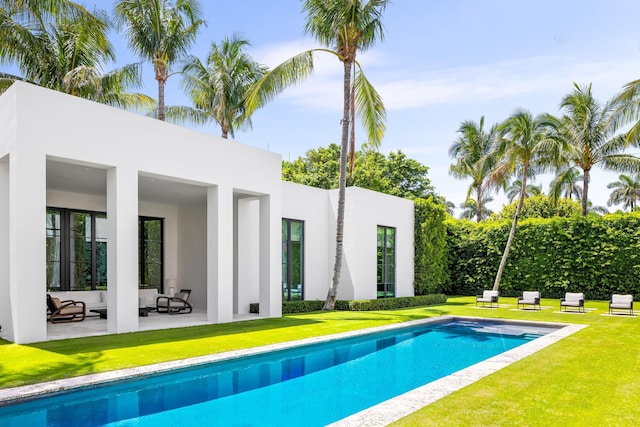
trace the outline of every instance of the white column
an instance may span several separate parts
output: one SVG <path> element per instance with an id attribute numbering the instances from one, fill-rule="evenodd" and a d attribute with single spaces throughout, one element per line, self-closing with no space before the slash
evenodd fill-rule
<path id="1" fill-rule="evenodd" d="M 259 246 L 260 256 L 259 266 L 260 316 L 265 317 L 279 317 L 282 315 L 281 256 L 281 208 L 280 203 L 276 203 L 273 195 L 260 196 L 260 228 L 259 233 L 260 239 Z"/>
<path id="2" fill-rule="evenodd" d="M 0 159 L 0 324 L 3 328 L 0 332 L 0 337 L 14 340 L 11 305 L 9 280 L 10 262 L 9 237 L 9 202 L 10 198 L 9 193 L 9 156 Z"/>
<path id="3" fill-rule="evenodd" d="M 207 321 L 217 323 L 233 322 L 233 196 L 233 191 L 231 187 L 221 186 L 208 187 L 207 200 Z"/>
<path id="4" fill-rule="evenodd" d="M 44 155 L 33 154 L 23 150 L 9 157 L 9 295 L 13 328 L 13 340 L 17 343 L 26 343 L 47 340 L 46 314 L 46 240 L 45 236 L 46 222 L 46 159 Z"/>
<path id="5" fill-rule="evenodd" d="M 107 170 L 107 219 L 109 231 L 107 245 L 108 315 L 107 326 L 109 332 L 116 333 L 130 332 L 138 330 L 138 174 L 134 168 L 118 167 Z"/>

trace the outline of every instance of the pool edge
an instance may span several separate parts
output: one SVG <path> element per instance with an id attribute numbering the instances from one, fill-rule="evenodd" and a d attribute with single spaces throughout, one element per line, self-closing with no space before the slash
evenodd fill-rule
<path id="1" fill-rule="evenodd" d="M 386 426 L 442 398 L 537 352 L 587 327 L 589 325 L 515 320 L 508 319 L 504 323 L 516 323 L 538 325 L 553 325 L 562 326 L 562 328 L 529 342 L 458 371 L 452 374 L 434 381 L 342 419 L 328 425 L 332 427 L 369 427 Z M 485 321 L 489 319 L 464 316 L 449 316 L 455 319 L 481 319 Z M 495 320 L 503 321 L 501 319 L 490 319 Z"/>

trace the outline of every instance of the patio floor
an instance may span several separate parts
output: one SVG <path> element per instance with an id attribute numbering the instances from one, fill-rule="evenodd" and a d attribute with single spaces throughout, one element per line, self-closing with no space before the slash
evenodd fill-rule
<path id="1" fill-rule="evenodd" d="M 59 323 L 55 324 L 47 323 L 47 340 L 55 340 L 93 336 L 106 335 L 111 333 L 107 331 L 107 319 L 100 319 L 97 315 L 88 317 L 83 321 L 79 322 Z M 144 331 L 206 325 L 211 323 L 207 321 L 205 311 L 194 311 L 192 313 L 171 315 L 164 313 L 150 312 L 147 317 L 139 317 L 139 331 Z M 234 321 L 255 320 L 261 318 L 256 314 L 234 314 Z"/>

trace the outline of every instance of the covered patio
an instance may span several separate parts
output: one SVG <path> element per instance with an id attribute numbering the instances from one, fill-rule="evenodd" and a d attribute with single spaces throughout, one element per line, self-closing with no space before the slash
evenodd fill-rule
<path id="1" fill-rule="evenodd" d="M 89 315 L 85 320 L 80 322 L 58 323 L 55 324 L 47 323 L 47 340 L 56 340 L 77 338 L 93 336 L 98 336 L 110 334 L 107 330 L 107 319 L 102 319 L 94 313 L 88 313 Z M 163 313 L 150 312 L 147 317 L 140 317 L 138 325 L 138 331 L 145 331 L 200 326 L 211 324 L 207 319 L 206 311 L 202 310 L 194 310 L 192 313 L 171 315 Z M 232 322 L 256 320 L 261 317 L 256 314 L 234 314 Z"/>

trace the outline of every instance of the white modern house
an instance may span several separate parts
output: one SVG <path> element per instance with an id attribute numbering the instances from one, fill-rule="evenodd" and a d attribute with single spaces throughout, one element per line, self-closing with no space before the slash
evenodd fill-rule
<path id="1" fill-rule="evenodd" d="M 103 328 L 113 334 L 140 330 L 139 309 L 145 289 L 165 295 L 183 288 L 191 289 L 190 301 L 197 312 L 205 313 L 206 323 L 231 322 L 248 313 L 250 303 L 259 303 L 261 317 L 281 317 L 282 300 L 325 299 L 333 266 L 337 193 L 281 181 L 281 155 L 20 82 L 0 96 L 0 337 L 20 344 L 48 340 L 46 294 L 103 306 L 109 314 Z M 339 299 L 364 299 L 413 295 L 413 202 L 354 187 L 348 188 L 345 221 L 345 246 Z"/>

